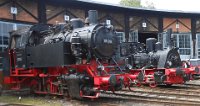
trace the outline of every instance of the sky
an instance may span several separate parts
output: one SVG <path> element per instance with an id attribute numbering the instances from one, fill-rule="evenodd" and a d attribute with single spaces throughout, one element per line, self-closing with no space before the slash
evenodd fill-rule
<path id="1" fill-rule="evenodd" d="M 144 5 L 145 6 L 147 1 L 153 2 L 156 9 L 167 10 L 175 10 L 179 11 L 192 12 L 196 12 L 200 13 L 200 0 L 141 0 L 142 5 Z M 104 3 L 119 4 L 120 0 L 91 0 L 93 1 L 102 2 Z"/>

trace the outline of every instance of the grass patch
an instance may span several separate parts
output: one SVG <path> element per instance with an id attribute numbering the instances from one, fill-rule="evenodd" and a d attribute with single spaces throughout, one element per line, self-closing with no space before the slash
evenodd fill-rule
<path id="1" fill-rule="evenodd" d="M 0 95 L 0 103 L 16 104 L 30 105 L 37 106 L 62 106 L 62 102 L 61 98 L 55 99 L 57 98 L 52 99 L 48 99 L 44 97 L 39 97 L 23 96 L 22 95 L 21 100 L 19 100 L 19 96 L 2 95 L 1 97 Z"/>

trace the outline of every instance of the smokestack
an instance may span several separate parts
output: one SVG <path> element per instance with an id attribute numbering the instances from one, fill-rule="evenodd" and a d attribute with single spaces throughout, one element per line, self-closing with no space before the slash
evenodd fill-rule
<path id="1" fill-rule="evenodd" d="M 146 48 L 147 52 L 154 52 L 155 50 L 155 44 L 157 41 L 157 39 L 155 38 L 150 38 L 146 39 Z"/>
<path id="2" fill-rule="evenodd" d="M 89 24 L 92 25 L 99 23 L 98 22 L 98 14 L 96 10 L 89 10 L 88 12 Z"/>

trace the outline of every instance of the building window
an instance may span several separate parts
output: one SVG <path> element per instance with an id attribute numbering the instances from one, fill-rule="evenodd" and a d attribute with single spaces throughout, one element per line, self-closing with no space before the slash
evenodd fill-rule
<path id="1" fill-rule="evenodd" d="M 197 42 L 197 55 L 199 59 L 200 57 L 200 34 L 199 32 L 196 36 L 197 40 L 196 44 Z"/>
<path id="2" fill-rule="evenodd" d="M 158 36 L 158 42 L 161 42 L 164 49 L 168 48 L 167 47 L 166 39 L 167 35 L 167 33 L 165 32 L 161 33 L 159 33 Z"/>
<path id="3" fill-rule="evenodd" d="M 118 40 L 119 43 L 125 42 L 125 36 L 124 32 L 118 32 L 116 33 Z"/>
<path id="4" fill-rule="evenodd" d="M 191 36 L 190 35 L 192 34 L 187 33 L 189 34 L 180 33 L 178 34 L 173 34 L 174 38 L 174 42 L 175 46 L 179 48 L 179 53 L 182 55 L 191 55 L 191 50 L 192 52 L 191 45 Z"/>
<path id="5" fill-rule="evenodd" d="M 192 46 L 191 42 L 192 42 L 191 38 L 191 34 L 189 33 L 174 33 L 172 34 L 174 46 L 179 48 L 179 51 L 180 55 L 183 55 L 187 57 L 189 56 L 189 58 L 192 54 L 191 55 L 192 51 Z M 162 43 L 163 44 L 163 48 L 167 48 L 167 40 L 166 42 L 167 38 L 166 37 L 168 36 L 167 33 L 164 32 L 164 33 L 159 34 L 158 37 L 158 41 Z"/>
<path id="6" fill-rule="evenodd" d="M 3 39 L 1 35 L 0 38 L 0 45 L 4 44 L 2 43 L 3 41 Z"/>
<path id="7" fill-rule="evenodd" d="M 129 40 L 127 41 L 132 42 L 138 42 L 138 30 L 134 30 L 136 31 L 131 31 L 129 35 Z"/>
<path id="8" fill-rule="evenodd" d="M 8 38 L 9 37 L 5 36 L 3 38 L 3 45 L 8 45 Z"/>

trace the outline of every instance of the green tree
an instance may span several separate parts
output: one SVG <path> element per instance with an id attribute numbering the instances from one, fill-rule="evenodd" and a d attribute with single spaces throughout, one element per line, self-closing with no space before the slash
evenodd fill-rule
<path id="1" fill-rule="evenodd" d="M 141 5 L 141 0 L 121 0 L 120 3 L 120 5 L 124 6 L 135 7 L 147 8 L 154 9 L 155 8 L 154 3 L 150 1 L 146 1 L 143 7 L 142 3 Z"/>
<path id="2" fill-rule="evenodd" d="M 121 0 L 120 3 L 120 5 L 132 7 L 142 7 L 141 2 L 141 0 Z"/>
<path id="3" fill-rule="evenodd" d="M 150 1 L 146 1 L 145 4 L 144 8 L 156 9 L 155 8 L 154 3 Z"/>

